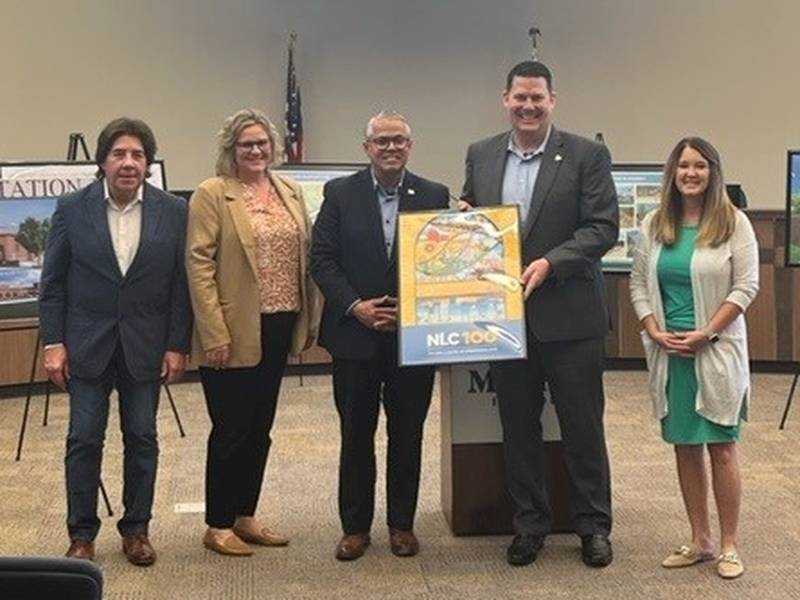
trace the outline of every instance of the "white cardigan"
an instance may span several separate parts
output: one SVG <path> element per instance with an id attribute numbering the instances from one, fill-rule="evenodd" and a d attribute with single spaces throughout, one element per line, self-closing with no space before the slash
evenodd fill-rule
<path id="1" fill-rule="evenodd" d="M 717 247 L 696 247 L 691 260 L 691 278 L 696 328 L 703 329 L 725 300 L 735 304 L 744 312 L 757 294 L 759 269 L 757 243 L 752 226 L 743 212 L 737 210 L 735 230 L 730 239 Z M 727 328 L 719 333 L 720 339 L 716 344 L 708 344 L 695 355 L 695 369 L 698 382 L 698 390 L 695 402 L 696 412 L 714 423 L 726 426 L 736 425 L 741 414 L 746 419 L 749 404 L 750 384 L 746 324 L 742 313 Z M 649 230 L 653 212 L 643 220 L 634 254 L 633 267 L 630 279 L 630 297 L 637 316 L 640 320 L 652 313 L 660 328 L 664 330 L 664 313 L 656 268 L 663 245 L 650 237 Z M 655 418 L 662 419 L 668 412 L 666 393 L 668 370 L 668 354 L 643 329 L 641 333 L 649 374 L 649 388 Z"/>

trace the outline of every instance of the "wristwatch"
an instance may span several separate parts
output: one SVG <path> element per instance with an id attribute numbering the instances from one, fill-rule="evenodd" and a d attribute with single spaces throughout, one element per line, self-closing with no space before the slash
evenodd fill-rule
<path id="1" fill-rule="evenodd" d="M 718 333 L 710 330 L 706 330 L 705 334 L 710 344 L 716 344 L 720 339 L 720 337 Z"/>

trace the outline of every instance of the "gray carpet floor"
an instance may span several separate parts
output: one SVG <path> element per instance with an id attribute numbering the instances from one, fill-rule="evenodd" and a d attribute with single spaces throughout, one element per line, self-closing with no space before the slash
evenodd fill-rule
<path id="1" fill-rule="evenodd" d="M 755 374 L 751 421 L 746 425 L 740 449 L 744 488 L 740 549 L 747 569 L 743 577 L 734 581 L 719 580 L 712 563 L 670 572 L 658 565 L 672 548 L 688 539 L 688 529 L 678 488 L 671 448 L 660 441 L 657 423 L 650 418 L 643 372 L 607 372 L 607 437 L 612 461 L 615 526 L 613 534 L 615 562 L 605 570 L 590 570 L 581 564 L 575 535 L 550 536 L 537 562 L 527 568 L 510 568 L 503 559 L 508 537 L 452 537 L 440 508 L 439 434 L 440 417 L 437 392 L 426 427 L 423 475 L 416 529 L 423 546 L 419 556 L 402 560 L 390 554 L 385 527 L 384 484 L 379 475 L 373 544 L 363 559 L 347 564 L 335 561 L 332 550 L 340 535 L 336 506 L 338 424 L 328 376 L 306 376 L 302 387 L 295 376 L 285 378 L 259 513 L 264 522 L 293 538 L 287 549 L 262 548 L 251 558 L 222 557 L 202 548 L 203 516 L 193 504 L 203 501 L 205 442 L 209 426 L 199 384 L 189 383 L 172 387 L 188 436 L 181 439 L 164 395 L 159 416 L 161 457 L 151 538 L 160 556 L 155 567 L 144 569 L 129 565 L 121 552 L 114 518 L 104 517 L 98 544 L 98 563 L 104 571 L 108 600 L 171 599 L 213 600 L 276 598 L 462 598 L 466 599 L 571 598 L 779 599 L 800 598 L 800 517 L 800 403 L 783 433 L 777 427 L 791 379 L 789 375 Z M 66 396 L 54 397 L 48 427 L 41 426 L 43 397 L 35 397 L 22 462 L 13 461 L 24 399 L 0 399 L 0 555 L 62 555 L 68 544 L 64 522 L 63 452 L 67 417 Z M 121 442 L 116 411 L 112 411 L 102 472 L 115 511 L 121 511 Z M 386 456 L 382 423 L 378 435 L 381 470 Z"/>

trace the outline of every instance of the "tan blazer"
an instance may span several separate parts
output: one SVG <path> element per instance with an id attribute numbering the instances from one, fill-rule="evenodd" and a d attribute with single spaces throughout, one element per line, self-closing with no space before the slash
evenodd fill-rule
<path id="1" fill-rule="evenodd" d="M 254 366 L 261 360 L 260 325 L 260 307 L 254 233 L 243 200 L 244 187 L 237 179 L 216 176 L 202 182 L 192 196 L 189 205 L 186 253 L 186 268 L 194 316 L 194 329 L 192 338 L 192 360 L 199 365 L 207 365 L 205 351 L 231 343 L 230 367 Z M 319 292 L 309 275 L 308 264 L 311 228 L 300 186 L 290 179 L 270 172 L 269 177 L 278 195 L 297 223 L 300 237 L 300 282 L 301 308 L 292 337 L 291 354 L 299 354 L 309 341 L 317 336 L 321 303 Z"/>

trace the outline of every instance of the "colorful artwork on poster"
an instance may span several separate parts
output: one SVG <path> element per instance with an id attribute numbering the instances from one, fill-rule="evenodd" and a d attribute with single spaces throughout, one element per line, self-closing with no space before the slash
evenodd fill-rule
<path id="1" fill-rule="evenodd" d="M 524 307 L 520 282 L 521 260 L 518 207 L 499 206 L 463 212 L 433 212 L 401 213 L 398 222 L 400 295 L 399 302 L 399 329 L 400 361 L 402 365 L 439 364 L 522 358 L 526 355 Z"/>

